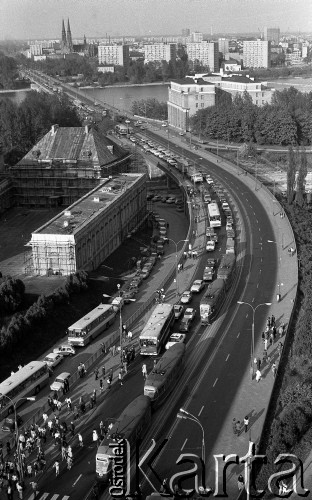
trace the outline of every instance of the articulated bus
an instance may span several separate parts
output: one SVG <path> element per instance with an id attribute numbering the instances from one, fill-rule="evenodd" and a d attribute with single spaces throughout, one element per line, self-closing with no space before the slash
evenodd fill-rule
<path id="1" fill-rule="evenodd" d="M 0 421 L 14 411 L 14 404 L 17 405 L 24 403 L 22 398 L 29 397 L 39 392 L 41 388 L 47 385 L 49 376 L 48 367 L 46 363 L 42 361 L 32 361 L 14 373 L 0 384 Z"/>
<path id="2" fill-rule="evenodd" d="M 216 202 L 213 202 L 208 204 L 208 215 L 209 219 L 210 227 L 221 227 L 221 217 L 218 205 Z"/>
<path id="3" fill-rule="evenodd" d="M 116 312 L 112 304 L 101 304 L 68 328 L 67 332 L 69 345 L 74 346 L 85 346 L 93 339 L 101 333 L 115 321 Z"/>
<path id="4" fill-rule="evenodd" d="M 170 333 L 170 329 L 174 322 L 175 318 L 173 305 L 166 303 L 156 305 L 141 333 L 139 339 L 140 351 L 141 355 L 148 355 L 157 356 L 166 342 Z"/>

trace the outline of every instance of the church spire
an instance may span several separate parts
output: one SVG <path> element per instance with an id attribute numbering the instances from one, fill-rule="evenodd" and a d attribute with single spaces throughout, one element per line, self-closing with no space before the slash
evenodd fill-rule
<path id="1" fill-rule="evenodd" d="M 68 18 L 67 27 L 67 47 L 70 53 L 71 51 L 72 53 L 73 49 L 72 38 L 70 26 L 69 20 Z"/>
<path id="2" fill-rule="evenodd" d="M 66 49 L 67 45 L 67 41 L 65 29 L 64 19 L 62 19 L 62 27 L 61 44 L 61 50 L 64 51 Z"/>

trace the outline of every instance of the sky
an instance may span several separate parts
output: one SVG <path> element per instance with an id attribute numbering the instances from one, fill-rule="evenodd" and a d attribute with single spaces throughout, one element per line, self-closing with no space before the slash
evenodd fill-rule
<path id="1" fill-rule="evenodd" d="M 183 28 L 206 33 L 248 33 L 263 32 L 263 27 L 279 27 L 282 32 L 312 32 L 312 0 L 0 0 L 0 39 L 60 39 L 62 18 L 69 18 L 73 38 L 81 38 L 85 33 L 87 37 L 99 37 L 125 35 L 139 36 L 144 35 L 157 35 L 180 34 Z"/>

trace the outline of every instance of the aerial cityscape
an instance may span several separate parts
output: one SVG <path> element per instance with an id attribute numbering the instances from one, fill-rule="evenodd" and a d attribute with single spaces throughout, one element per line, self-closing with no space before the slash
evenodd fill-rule
<path id="1" fill-rule="evenodd" d="M 312 230 L 312 4 L 305 0 L 114 0 L 57 0 L 1 0 L 0 29 L 0 499 L 53 500 L 139 500 L 223 498 L 238 500 L 312 497 L 311 263 Z"/>

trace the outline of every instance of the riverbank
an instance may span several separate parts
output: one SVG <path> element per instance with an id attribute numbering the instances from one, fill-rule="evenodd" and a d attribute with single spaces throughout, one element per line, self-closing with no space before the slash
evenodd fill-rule
<path id="1" fill-rule="evenodd" d="M 113 85 L 97 86 L 89 86 L 79 87 L 78 89 L 84 90 L 85 89 L 108 89 L 106 88 L 113 89 L 111 88 L 137 87 L 158 86 L 170 85 L 170 82 L 152 82 L 150 83 L 137 84 L 127 83 L 117 84 Z"/>

